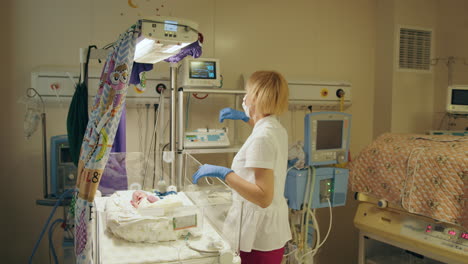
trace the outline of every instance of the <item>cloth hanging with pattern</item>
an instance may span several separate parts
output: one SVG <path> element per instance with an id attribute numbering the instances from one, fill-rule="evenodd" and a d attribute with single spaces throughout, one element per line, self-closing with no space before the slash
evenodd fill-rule
<path id="1" fill-rule="evenodd" d="M 92 230 L 91 221 L 92 204 L 104 169 L 109 158 L 109 154 L 112 148 L 117 129 L 121 119 L 122 112 L 124 108 L 130 75 L 132 71 L 133 61 L 137 39 L 141 30 L 141 22 L 139 21 L 119 37 L 114 46 L 114 51 L 109 54 L 103 68 L 97 93 L 93 101 L 92 110 L 88 123 L 81 148 L 80 157 L 78 165 L 77 194 L 74 213 L 75 221 L 75 250 L 77 263 L 93 263 L 91 231 Z"/>

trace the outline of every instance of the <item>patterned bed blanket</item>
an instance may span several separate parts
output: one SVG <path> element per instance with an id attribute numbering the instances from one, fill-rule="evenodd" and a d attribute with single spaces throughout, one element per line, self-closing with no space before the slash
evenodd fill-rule
<path id="1" fill-rule="evenodd" d="M 380 136 L 360 153 L 350 165 L 350 184 L 353 191 L 365 193 L 400 205 L 408 212 L 429 217 L 441 221 L 461 226 L 468 230 L 468 138 L 459 136 L 436 136 L 409 134 L 394 134 L 388 133 Z"/>

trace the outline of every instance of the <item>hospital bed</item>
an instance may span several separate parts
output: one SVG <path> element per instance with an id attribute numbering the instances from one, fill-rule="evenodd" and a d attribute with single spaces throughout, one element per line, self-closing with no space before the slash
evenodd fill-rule
<path id="1" fill-rule="evenodd" d="M 385 134 L 379 137 L 361 152 L 352 163 L 350 169 L 350 185 L 359 203 L 353 224 L 360 230 L 359 247 L 359 264 L 396 263 L 468 263 L 468 138 L 456 136 Z"/>
<path id="2" fill-rule="evenodd" d="M 197 161 L 191 156 L 190 160 L 186 161 L 184 173 L 185 181 L 184 190 L 177 194 L 183 201 L 184 206 L 177 209 L 176 213 L 181 213 L 185 210 L 196 210 L 197 218 L 198 236 L 186 236 L 175 240 L 152 243 L 127 241 L 112 233 L 107 225 L 106 202 L 112 197 L 96 197 L 94 202 L 93 223 L 93 251 L 94 263 L 116 264 L 121 263 L 185 263 L 189 264 L 196 263 L 211 263 L 232 264 L 239 263 L 238 250 L 239 232 L 231 232 L 240 230 L 240 221 L 228 229 L 224 227 L 224 221 L 231 204 L 231 190 L 223 183 L 216 179 L 205 180 L 197 185 L 191 184 L 189 180 L 198 167 Z M 218 242 L 218 249 L 206 249 L 207 242 L 214 240 Z M 131 191 L 122 191 L 118 193 L 133 192 Z M 173 216 L 165 216 L 170 218 Z"/>

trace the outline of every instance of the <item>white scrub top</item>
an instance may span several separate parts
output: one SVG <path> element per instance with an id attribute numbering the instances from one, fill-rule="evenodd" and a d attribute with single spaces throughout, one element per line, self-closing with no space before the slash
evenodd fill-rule
<path id="1" fill-rule="evenodd" d="M 241 177 L 251 183 L 255 183 L 255 179 L 254 168 L 259 168 L 272 169 L 274 177 L 274 195 L 271 205 L 266 208 L 262 208 L 255 204 L 248 201 L 238 194 L 237 192 L 233 191 L 233 204 L 228 213 L 224 227 L 224 233 L 229 234 L 228 236 L 232 246 L 236 247 L 239 239 L 235 237 L 239 230 L 239 224 L 240 216 L 242 215 L 240 246 L 240 251 L 249 252 L 252 250 L 267 251 L 275 250 L 284 247 L 285 243 L 291 239 L 291 235 L 288 218 L 288 207 L 284 195 L 284 190 L 287 171 L 287 162 L 288 148 L 287 144 L 288 138 L 286 130 L 280 123 L 275 116 L 268 116 L 258 121 L 255 125 L 253 131 L 235 157 L 231 169 Z"/>

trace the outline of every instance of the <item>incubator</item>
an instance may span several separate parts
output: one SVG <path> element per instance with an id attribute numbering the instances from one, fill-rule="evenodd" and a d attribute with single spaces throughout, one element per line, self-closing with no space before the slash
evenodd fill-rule
<path id="1" fill-rule="evenodd" d="M 468 213 L 466 200 L 468 192 L 468 171 L 465 154 L 468 150 L 467 138 L 460 136 L 444 135 L 393 134 L 387 133 L 380 136 L 367 146 L 351 164 L 350 186 L 356 194 L 355 198 L 359 203 L 353 223 L 360 230 L 359 263 L 467 263 L 468 253 Z"/>
<path id="2" fill-rule="evenodd" d="M 140 173 L 140 177 L 129 175 L 126 190 L 115 191 L 111 196 L 95 198 L 93 225 L 95 229 L 93 240 L 95 246 L 94 251 L 95 263 L 230 263 L 240 263 L 238 252 L 240 237 L 240 216 L 237 223 L 225 223 L 226 217 L 231 204 L 231 189 L 223 182 L 217 179 L 204 179 L 196 185 L 192 184 L 192 176 L 198 169 L 201 163 L 189 154 L 184 154 L 183 187 L 179 192 L 175 192 L 169 187 L 165 190 L 154 190 L 148 189 L 141 191 L 150 196 L 156 196 L 158 200 L 153 203 L 146 201 L 137 208 L 131 205 L 132 195 L 135 191 L 130 189 L 143 185 L 144 164 L 128 157 L 124 165 Z M 137 163 L 132 165 L 132 160 Z"/>

